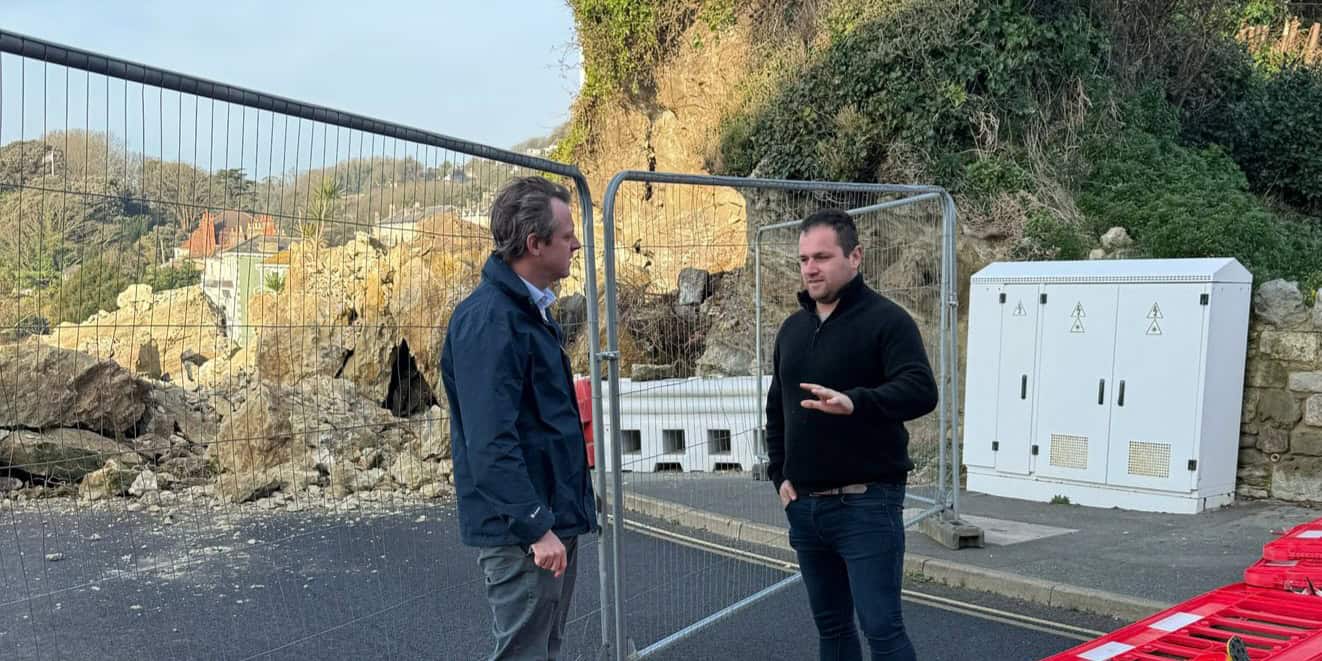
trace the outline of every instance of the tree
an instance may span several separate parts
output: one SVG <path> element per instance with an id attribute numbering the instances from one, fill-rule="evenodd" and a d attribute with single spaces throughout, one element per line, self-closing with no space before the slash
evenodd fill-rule
<path id="1" fill-rule="evenodd" d="M 165 162 L 158 160 L 148 160 L 144 165 L 144 191 L 154 209 L 170 218 L 175 225 L 185 232 L 191 232 L 205 209 L 212 206 L 210 193 L 211 183 L 207 175 L 193 166 L 177 162 Z"/>
<path id="2" fill-rule="evenodd" d="M 110 191 L 111 182 L 118 182 L 123 186 L 134 188 L 133 183 L 140 183 L 137 163 L 126 165 L 129 159 L 126 145 L 122 138 L 108 136 L 105 132 L 71 129 L 66 131 L 53 131 L 46 134 L 44 141 L 54 152 L 55 176 L 61 176 L 70 190 L 105 193 Z M 50 165 L 48 161 L 46 174 L 50 174 Z"/>
<path id="3" fill-rule="evenodd" d="M 323 179 L 313 192 L 311 204 L 309 205 L 305 219 L 300 225 L 300 234 L 304 240 L 320 246 L 326 238 L 326 223 L 334 221 L 338 213 L 338 208 L 342 193 L 342 189 L 338 183 L 329 179 Z"/>
<path id="4" fill-rule="evenodd" d="M 232 168 L 217 171 L 212 177 L 213 183 L 211 193 L 213 206 L 219 206 L 227 209 L 250 210 L 255 207 L 256 199 L 255 182 L 247 178 L 243 168 Z"/>

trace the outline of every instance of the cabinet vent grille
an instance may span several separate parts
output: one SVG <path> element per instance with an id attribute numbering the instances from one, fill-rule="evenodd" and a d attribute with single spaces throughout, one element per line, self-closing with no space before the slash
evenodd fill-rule
<path id="1" fill-rule="evenodd" d="M 1049 461 L 1051 466 L 1057 467 L 1086 470 L 1088 466 L 1088 437 L 1078 435 L 1052 434 L 1050 438 L 1051 442 L 1050 446 Z"/>
<path id="2" fill-rule="evenodd" d="M 1170 469 L 1171 448 L 1170 444 L 1139 441 L 1129 441 L 1128 470 L 1129 475 L 1157 478 L 1168 478 Z"/>

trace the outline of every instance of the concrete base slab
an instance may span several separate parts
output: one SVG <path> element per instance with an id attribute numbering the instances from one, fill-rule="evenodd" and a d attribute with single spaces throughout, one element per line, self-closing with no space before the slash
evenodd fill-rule
<path id="1" fill-rule="evenodd" d="M 984 544 L 984 534 L 980 528 L 958 519 L 948 520 L 940 515 L 927 517 L 918 523 L 919 530 L 935 541 L 950 549 L 955 550 L 966 548 L 982 548 Z"/>
<path id="2" fill-rule="evenodd" d="M 1038 540 L 1056 536 L 1078 532 L 1078 530 L 975 515 L 961 515 L 960 519 L 965 524 L 981 529 L 985 544 L 997 546 L 1005 546 Z M 904 516 L 907 521 L 923 511 L 918 508 L 905 508 Z M 967 548 L 970 546 L 951 547 L 947 544 L 947 548 Z M 944 544 L 938 537 L 932 537 L 937 541 Z M 932 535 L 923 529 L 926 534 Z"/>

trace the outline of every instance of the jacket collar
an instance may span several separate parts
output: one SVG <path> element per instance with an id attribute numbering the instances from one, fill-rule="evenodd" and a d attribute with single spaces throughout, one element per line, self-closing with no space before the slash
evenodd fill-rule
<path id="1" fill-rule="evenodd" d="M 842 288 L 836 308 L 832 311 L 832 316 L 836 316 L 853 305 L 867 288 L 860 272 Z M 811 314 L 816 314 L 816 303 L 805 289 L 798 292 L 798 301 L 803 308 Z"/>
<path id="2" fill-rule="evenodd" d="M 499 255 L 493 253 L 488 258 L 481 272 L 483 280 L 500 290 L 507 296 L 515 301 L 540 320 L 541 315 L 529 289 L 518 275 Z"/>

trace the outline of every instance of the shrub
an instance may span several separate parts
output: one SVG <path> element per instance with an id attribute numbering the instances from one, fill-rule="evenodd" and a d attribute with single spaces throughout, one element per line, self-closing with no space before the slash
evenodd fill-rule
<path id="1" fill-rule="evenodd" d="M 1309 246 L 1317 245 L 1315 223 L 1287 218 L 1272 211 L 1250 193 L 1247 178 L 1221 147 L 1185 148 L 1171 138 L 1154 135 L 1132 124 L 1112 134 L 1094 139 L 1087 150 L 1094 169 L 1078 197 L 1079 208 L 1087 215 L 1093 235 L 1113 225 L 1128 227 L 1144 255 L 1159 258 L 1225 256 L 1236 257 L 1261 279 L 1283 276 L 1307 279 L 1308 274 L 1318 271 L 1316 253 L 1309 253 Z"/>
<path id="2" fill-rule="evenodd" d="M 994 115 L 1010 127 L 1037 115 L 1041 91 L 1059 89 L 1066 81 L 1092 78 L 1105 45 L 1099 31 L 1080 12 L 1064 12 L 1052 18 L 1037 18 L 1016 0 L 991 0 L 974 3 L 957 0 L 940 0 L 922 3 L 891 3 L 861 23 L 848 22 L 836 31 L 827 50 L 748 119 L 727 120 L 722 141 L 726 173 L 746 174 L 760 164 L 762 175 L 795 178 L 872 178 L 886 155 L 886 146 L 900 141 L 940 162 L 970 146 L 972 119 L 980 113 Z"/>
<path id="3" fill-rule="evenodd" d="M 55 323 L 66 322 L 80 323 L 100 310 L 116 310 L 116 296 L 134 281 L 124 270 L 115 266 L 112 261 L 103 257 L 94 257 L 83 262 L 72 275 L 59 284 L 52 305 L 52 316 Z"/>
<path id="4" fill-rule="evenodd" d="M 1031 213 L 1024 227 L 1023 236 L 1026 244 L 1038 248 L 1042 253 L 1031 258 L 1038 259 L 1076 260 L 1086 258 L 1090 241 L 1079 228 L 1059 218 L 1045 210 L 1038 210 Z"/>
<path id="5" fill-rule="evenodd" d="M 1226 45 L 1207 69 L 1194 94 L 1183 102 L 1185 133 L 1196 145 L 1219 144 L 1225 147 L 1243 170 L 1255 191 L 1280 194 L 1285 201 L 1307 210 L 1322 210 L 1322 125 L 1317 121 L 1322 104 L 1322 69 L 1292 61 L 1279 64 L 1268 63 L 1256 65 L 1242 47 Z"/>

